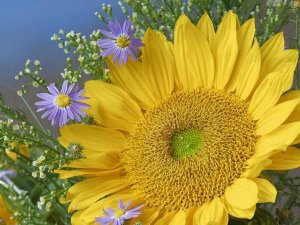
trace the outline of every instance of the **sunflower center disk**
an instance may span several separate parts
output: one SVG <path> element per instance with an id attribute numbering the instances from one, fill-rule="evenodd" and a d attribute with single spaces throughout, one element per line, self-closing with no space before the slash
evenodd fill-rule
<path id="1" fill-rule="evenodd" d="M 71 102 L 71 100 L 69 96 L 64 94 L 60 94 L 55 98 L 55 102 L 58 107 L 62 107 L 63 108 L 69 106 Z"/>
<path id="2" fill-rule="evenodd" d="M 201 133 L 196 129 L 190 128 L 192 129 L 187 129 L 179 132 L 175 132 L 172 137 L 172 156 L 176 159 L 184 159 L 195 154 L 203 145 L 203 138 Z"/>
<path id="3" fill-rule="evenodd" d="M 195 205 L 200 206 L 216 196 L 222 196 L 227 186 L 240 176 L 245 169 L 247 159 L 253 155 L 257 138 L 255 134 L 255 123 L 248 114 L 247 104 L 234 95 L 227 92 L 201 88 L 194 91 L 177 92 L 154 108 L 146 112 L 143 119 L 137 124 L 128 141 L 128 147 L 124 150 L 122 160 L 128 179 L 134 189 L 142 194 L 148 207 L 157 207 L 169 210 L 187 209 Z"/>
<path id="4" fill-rule="evenodd" d="M 124 36 L 121 36 L 117 38 L 116 41 L 117 46 L 121 48 L 125 48 L 125 47 L 129 46 L 130 42 L 128 37 Z"/>

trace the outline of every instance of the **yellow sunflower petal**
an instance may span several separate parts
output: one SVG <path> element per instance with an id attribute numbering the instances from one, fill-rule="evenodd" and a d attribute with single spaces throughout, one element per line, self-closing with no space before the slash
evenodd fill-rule
<path id="1" fill-rule="evenodd" d="M 102 124 L 107 127 L 119 129 L 130 132 L 133 128 L 136 122 L 139 121 L 142 116 L 141 110 L 139 106 L 125 91 L 118 87 L 112 84 L 107 83 L 102 81 L 97 81 L 89 81 L 85 83 L 86 96 L 90 98 L 84 101 L 91 106 L 87 111 L 88 114 L 92 116 L 98 121 Z"/>
<path id="2" fill-rule="evenodd" d="M 62 127 L 60 130 L 61 137 L 57 138 L 66 149 L 70 143 L 80 143 L 84 149 L 90 150 L 101 153 L 112 152 L 120 152 L 123 148 L 125 144 L 125 139 L 123 135 L 119 132 L 111 129 L 97 126 L 81 124 L 73 124 Z"/>
<path id="3" fill-rule="evenodd" d="M 241 177 L 250 178 L 254 178 L 260 175 L 260 174 L 266 167 L 272 163 L 273 162 L 269 159 L 263 160 L 264 161 L 255 160 L 251 160 L 251 159 L 247 161 L 248 166 L 247 166 L 245 170 L 241 175 Z"/>
<path id="4" fill-rule="evenodd" d="M 288 89 L 291 87 L 293 79 L 293 74 L 296 64 L 298 61 L 298 51 L 294 49 L 290 49 L 283 52 L 279 53 L 266 61 L 265 64 L 262 65 L 262 69 L 260 74 L 260 78 L 259 82 L 261 82 L 269 73 L 277 71 L 283 71 L 283 70 L 290 74 L 290 75 L 286 76 L 289 78 L 289 82 L 287 82 L 288 87 L 286 88 Z"/>
<path id="5" fill-rule="evenodd" d="M 247 58 L 249 58 L 248 54 L 251 49 L 253 45 L 254 36 L 255 32 L 255 23 L 254 19 L 249 19 L 251 20 L 246 21 L 239 29 L 237 32 L 237 39 L 239 52 L 235 66 L 226 89 L 229 91 L 233 91 L 236 89 L 237 83 L 238 80 L 240 76 L 245 76 L 241 70 L 245 69 L 246 68 L 243 68 L 248 66 L 247 62 Z"/>
<path id="6" fill-rule="evenodd" d="M 129 225 L 135 225 L 136 222 L 139 222 L 143 224 L 144 225 L 151 225 L 155 220 L 158 216 L 159 214 L 159 210 L 156 208 L 143 208 L 142 210 L 142 214 L 140 215 L 135 219 L 130 220 L 128 224 Z"/>
<path id="7" fill-rule="evenodd" d="M 284 39 L 283 32 L 280 32 L 269 39 L 261 48 L 261 52 L 262 60 L 263 62 L 267 60 L 277 54 L 284 51 Z"/>
<path id="8" fill-rule="evenodd" d="M 267 110 L 265 114 L 263 114 L 261 118 L 257 121 L 256 128 L 256 134 L 259 135 L 264 135 L 272 131 L 278 127 L 289 117 L 296 107 L 300 105 L 300 98 L 284 102 L 276 105 Z"/>
<path id="9" fill-rule="evenodd" d="M 101 176 L 105 175 L 112 174 L 119 170 L 122 170 L 121 166 L 120 168 L 109 170 L 90 169 L 69 170 L 59 170 L 53 171 L 58 174 L 59 174 L 59 178 L 62 179 L 66 179 L 71 177 L 80 176 L 90 177 L 97 176 Z"/>
<path id="10" fill-rule="evenodd" d="M 202 35 L 200 30 L 195 26 L 190 21 L 186 16 L 182 15 L 178 20 L 176 24 L 174 42 L 175 59 L 178 71 L 178 79 L 180 87 L 191 90 L 199 86 L 206 87 L 211 87 L 213 82 L 214 76 L 214 64 L 212 55 L 210 52 L 209 44 Z"/>
<path id="11" fill-rule="evenodd" d="M 286 91 L 283 87 L 285 86 L 283 82 L 284 78 L 280 72 L 276 72 L 269 74 L 258 87 L 255 91 L 252 97 L 249 107 L 249 111 L 252 116 L 254 120 L 258 120 L 269 108 L 276 104 L 281 94 L 285 91 Z"/>
<path id="12" fill-rule="evenodd" d="M 174 58 L 172 45 L 168 42 L 165 36 L 161 33 L 156 31 L 152 31 L 151 29 L 147 29 L 145 33 L 143 41 L 145 45 L 142 53 L 144 70 L 150 83 L 151 83 L 151 88 L 156 96 L 157 100 L 163 100 L 170 96 L 174 88 L 175 78 L 174 74 L 176 73 L 175 68 L 175 62 Z"/>
<path id="13" fill-rule="evenodd" d="M 91 155 L 89 154 L 87 157 L 79 159 L 73 160 L 72 162 L 65 166 L 65 167 L 76 168 L 97 169 L 104 170 L 110 169 L 114 169 L 120 166 L 121 165 L 120 161 L 120 157 L 118 153 L 101 153 L 103 154 Z"/>
<path id="14" fill-rule="evenodd" d="M 258 200 L 257 198 L 258 190 L 257 186 L 255 182 L 249 179 L 245 178 L 240 178 L 236 180 L 235 180 L 232 185 L 228 186 L 225 191 L 225 196 L 227 203 L 233 206 L 242 209 L 249 209 L 254 206 L 257 202 Z"/>
<path id="15" fill-rule="evenodd" d="M 268 180 L 260 178 L 253 178 L 253 181 L 255 181 L 258 187 L 258 202 L 261 203 L 271 202 L 274 203 L 276 199 L 277 191 L 276 189 Z"/>
<path id="16" fill-rule="evenodd" d="M 193 206 L 193 207 L 188 208 L 190 209 L 185 210 L 186 215 L 187 215 L 186 219 L 186 223 L 187 225 L 192 224 L 192 225 L 196 225 L 198 224 L 193 222 L 194 220 L 195 213 L 198 208 L 197 206 Z"/>
<path id="17" fill-rule="evenodd" d="M 229 214 L 237 218 L 242 218 L 249 219 L 253 218 L 256 208 L 256 205 L 255 205 L 252 207 L 248 209 L 241 209 L 237 207 L 231 206 L 230 204 L 226 203 L 226 209 Z"/>
<path id="18" fill-rule="evenodd" d="M 229 80 L 233 71 L 236 60 L 238 54 L 237 33 L 236 29 L 237 23 L 237 16 L 233 13 L 229 11 L 224 17 L 220 25 L 212 42 L 211 48 L 212 50 L 212 54 L 214 58 L 215 62 L 215 78 L 214 82 L 217 89 L 223 89 Z"/>
<path id="19" fill-rule="evenodd" d="M 300 90 L 294 90 L 296 91 L 291 91 L 281 96 L 278 102 L 278 103 L 282 103 L 284 102 L 293 100 L 298 99 L 300 98 Z"/>
<path id="20" fill-rule="evenodd" d="M 285 152 L 280 152 L 270 157 L 271 161 L 272 159 L 272 164 L 267 167 L 266 169 L 273 170 L 287 170 L 294 169 L 300 167 L 300 149 L 299 149 L 295 147 L 289 146 Z"/>
<path id="21" fill-rule="evenodd" d="M 124 89 L 143 109 L 147 109 L 152 107 L 156 105 L 157 100 L 154 94 L 156 89 L 154 90 L 151 84 L 148 80 L 147 76 L 144 72 L 142 62 L 133 60 L 130 56 L 126 65 L 119 66 L 117 62 L 114 63 L 109 57 L 106 62 L 110 71 L 110 76 L 112 83 Z"/>
<path id="22" fill-rule="evenodd" d="M 204 13 L 198 22 L 197 26 L 201 32 L 201 34 L 205 37 L 209 44 L 210 42 L 211 44 L 213 37 L 214 39 L 215 33 L 215 32 L 213 24 L 208 14 L 206 13 Z"/>
<path id="23" fill-rule="evenodd" d="M 77 211 L 72 215 L 71 220 L 71 224 L 74 225 L 82 225 L 82 220 L 81 222 L 80 217 L 82 213 L 84 210 L 81 210 Z"/>
<path id="24" fill-rule="evenodd" d="M 241 66 L 239 71 L 236 72 L 240 74 L 240 75 L 237 80 L 237 84 L 236 93 L 240 98 L 244 100 L 249 96 L 253 89 L 258 79 L 261 66 L 261 59 L 259 45 L 256 39 L 254 40 L 254 44 L 253 46 L 244 59 L 246 61 L 240 62 L 243 65 Z"/>
<path id="25" fill-rule="evenodd" d="M 274 154 L 278 152 L 283 151 L 287 148 L 288 145 L 292 144 L 295 139 L 296 139 L 300 132 L 300 122 L 294 122 L 296 123 L 284 124 L 282 125 L 273 131 L 259 138 L 256 145 L 256 151 L 253 157 L 254 158 L 256 158 L 265 159 Z"/>
<path id="26" fill-rule="evenodd" d="M 185 225 L 186 223 L 186 215 L 184 211 L 182 210 L 180 210 L 176 212 L 170 212 L 165 213 L 165 215 L 160 219 L 156 222 L 155 221 L 154 225 Z"/>
<path id="27" fill-rule="evenodd" d="M 89 178 L 76 184 L 69 189 L 67 195 L 66 200 L 71 202 L 69 206 L 69 212 L 77 210 L 83 209 L 91 205 L 98 200 L 102 198 L 115 192 L 120 191 L 128 187 L 129 185 L 126 179 L 122 174 L 122 171 L 118 171 L 113 174 L 106 175 L 93 178 Z"/>
<path id="28" fill-rule="evenodd" d="M 221 225 L 222 220 L 224 220 L 224 217 L 228 216 L 228 215 L 223 206 L 223 204 L 220 198 L 219 197 L 215 197 L 211 202 L 204 203 L 201 207 L 196 210 L 194 217 L 194 224 L 202 225 L 219 224 Z"/>

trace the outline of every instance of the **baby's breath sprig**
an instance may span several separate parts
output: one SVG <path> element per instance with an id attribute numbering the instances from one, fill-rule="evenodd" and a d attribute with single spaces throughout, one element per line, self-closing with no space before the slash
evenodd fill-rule
<path id="1" fill-rule="evenodd" d="M 282 31 L 283 27 L 288 23 L 291 16 L 291 12 L 290 1 L 286 0 L 277 1 L 275 0 L 267 0 L 265 4 L 264 2 L 260 1 L 259 5 L 257 5 L 255 13 L 255 17 L 258 23 L 257 29 L 257 33 L 258 39 L 260 43 L 263 43 L 272 36 L 276 33 Z"/>
<path id="2" fill-rule="evenodd" d="M 67 33 L 63 30 L 59 30 L 59 34 L 54 34 L 51 39 L 51 40 L 59 42 L 58 47 L 63 49 L 66 54 L 72 53 L 74 55 L 66 58 L 67 66 L 61 74 L 64 80 L 68 80 L 71 84 L 77 82 L 82 78 L 82 74 L 92 75 L 94 79 L 108 80 L 108 74 L 105 72 L 103 60 L 99 54 L 100 50 L 96 43 L 96 42 L 100 37 L 100 30 L 94 30 L 89 38 L 79 33 L 72 31 Z"/>
<path id="3" fill-rule="evenodd" d="M 212 19 L 212 20 L 216 29 L 225 13 L 231 10 L 237 14 L 241 23 L 252 17 L 255 17 L 257 21 L 257 32 L 258 40 L 263 43 L 274 34 L 282 30 L 283 26 L 288 23 L 290 15 L 290 0 L 285 0 L 281 1 L 269 0 L 264 1 L 258 0 L 220 0 L 216 1 L 212 0 L 190 0 L 186 1 L 172 0 L 167 1 L 165 0 L 149 0 L 145 1 L 121 0 L 119 4 L 122 10 L 126 9 L 124 13 L 132 22 L 137 31 L 136 32 L 136 37 L 142 37 L 145 30 L 148 27 L 161 31 L 166 34 L 167 37 L 173 39 L 172 32 L 177 18 L 184 13 L 195 23 L 199 20 L 200 16 L 207 12 Z"/>
<path id="4" fill-rule="evenodd" d="M 292 19 L 291 17 L 290 22 L 294 24 L 294 35 L 291 42 L 291 47 L 295 47 L 296 48 L 300 51 L 300 1 L 298 0 L 296 0 L 290 4 L 292 4 Z M 299 90 L 300 88 L 300 76 L 299 61 L 296 68 L 296 80 L 295 78 L 296 86 Z"/>
<path id="5" fill-rule="evenodd" d="M 30 81 L 26 83 L 22 84 L 21 89 L 17 91 L 17 93 L 20 97 L 21 96 L 27 93 L 28 89 L 29 88 L 33 87 L 37 87 L 41 86 L 45 88 L 47 87 L 46 82 L 40 75 L 41 70 L 42 72 L 42 67 L 39 60 L 35 60 L 33 63 L 28 59 L 25 64 L 25 69 L 21 71 L 15 76 L 15 80 L 19 80 L 22 78 L 29 78 Z"/>

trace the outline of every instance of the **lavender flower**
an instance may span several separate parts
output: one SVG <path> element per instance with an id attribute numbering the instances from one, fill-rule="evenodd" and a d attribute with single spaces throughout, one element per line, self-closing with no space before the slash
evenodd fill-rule
<path id="1" fill-rule="evenodd" d="M 102 225 L 110 225 L 112 222 L 112 225 L 123 225 L 125 221 L 129 219 L 138 217 L 141 213 L 141 210 L 138 210 L 144 205 L 140 205 L 129 210 L 127 210 L 127 209 L 132 202 L 133 201 L 129 201 L 126 205 L 124 205 L 123 200 L 120 200 L 118 204 L 118 209 L 116 210 L 110 208 L 106 210 L 104 208 L 103 211 L 106 216 L 96 218 L 96 222 Z"/>
<path id="2" fill-rule="evenodd" d="M 68 88 L 68 81 L 64 81 L 62 87 L 61 91 L 58 90 L 53 83 L 47 87 L 50 93 L 51 94 L 45 93 L 38 93 L 37 96 L 44 100 L 34 103 L 38 107 L 37 112 L 42 111 L 47 111 L 42 115 L 42 119 L 48 116 L 49 120 L 51 120 L 51 124 L 54 125 L 58 119 L 60 128 L 67 123 L 68 118 L 75 120 L 79 122 L 81 121 L 81 116 L 85 116 L 85 113 L 80 109 L 84 109 L 89 108 L 87 104 L 81 102 L 81 100 L 87 99 L 86 97 L 82 97 L 84 90 L 78 91 L 78 86 L 72 83 Z"/>
<path id="3" fill-rule="evenodd" d="M 139 53 L 139 48 L 143 45 L 140 39 L 132 38 L 136 30 L 131 28 L 131 23 L 129 20 L 125 20 L 122 27 L 118 21 L 112 22 L 111 20 L 108 25 L 110 31 L 101 30 L 101 33 L 109 38 L 97 40 L 98 47 L 105 49 L 101 54 L 104 58 L 108 56 L 113 55 L 113 63 L 118 59 L 119 67 L 123 62 L 127 63 L 128 57 L 129 55 L 136 61 L 136 54 Z"/>

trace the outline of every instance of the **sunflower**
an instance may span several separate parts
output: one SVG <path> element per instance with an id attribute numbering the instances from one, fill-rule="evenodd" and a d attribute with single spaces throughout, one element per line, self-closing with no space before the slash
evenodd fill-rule
<path id="1" fill-rule="evenodd" d="M 216 32 L 208 15 L 204 14 L 196 26 L 184 15 L 180 16 L 175 26 L 174 43 L 169 42 L 162 33 L 148 29 L 143 37 L 142 61 L 135 61 L 129 58 L 128 63 L 119 66 L 108 57 L 107 62 L 110 72 L 111 84 L 100 81 L 88 81 L 85 85 L 87 104 L 91 106 L 86 112 L 98 122 L 99 126 L 80 124 L 67 125 L 61 129 L 60 143 L 66 147 L 76 143 L 82 144 L 84 157 L 73 161 L 68 165 L 69 169 L 59 171 L 61 179 L 82 175 L 85 179 L 69 189 L 65 201 L 70 202 L 69 211 L 74 213 L 72 217 L 72 224 L 77 225 L 96 224 L 96 220 L 101 221 L 120 221 L 127 215 L 125 210 L 117 205 L 119 201 L 130 202 L 129 208 L 139 207 L 142 212 L 138 217 L 132 218 L 128 217 L 127 224 L 160 225 L 228 225 L 229 215 L 239 218 L 253 218 L 257 203 L 274 202 L 276 197 L 276 189 L 269 181 L 259 176 L 262 170 L 282 170 L 295 168 L 300 165 L 300 151 L 291 145 L 300 143 L 300 91 L 286 92 L 291 88 L 293 81 L 293 74 L 298 58 L 298 50 L 284 50 L 284 39 L 282 33 L 276 34 L 260 48 L 255 36 L 255 23 L 253 18 L 240 25 L 235 13 L 229 12 L 224 17 Z"/>

